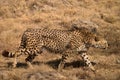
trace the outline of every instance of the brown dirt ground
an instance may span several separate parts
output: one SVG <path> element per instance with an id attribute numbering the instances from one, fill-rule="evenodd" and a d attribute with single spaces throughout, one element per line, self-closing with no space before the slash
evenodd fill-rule
<path id="1" fill-rule="evenodd" d="M 107 50 L 93 49 L 91 48 L 88 53 L 90 57 L 91 61 L 95 62 L 96 64 L 94 65 L 97 70 L 96 73 L 94 73 L 84 66 L 81 65 L 81 61 L 75 61 L 71 63 L 66 64 L 65 69 L 61 72 L 57 72 L 57 65 L 59 64 L 61 56 L 60 54 L 56 54 L 45 51 L 44 53 L 40 55 L 35 59 L 33 63 L 34 69 L 29 69 L 26 64 L 24 60 L 25 56 L 22 56 L 18 58 L 18 63 L 17 68 L 13 69 L 11 69 L 11 65 L 14 59 L 10 58 L 5 58 L 0 55 L 0 80 L 120 80 L 120 0 L 0 0 L 0 52 L 1 54 L 3 50 L 7 50 L 11 52 L 14 52 L 17 48 L 20 42 L 20 39 L 23 32 L 28 28 L 38 28 L 42 27 L 49 28 L 64 29 L 68 29 L 73 21 L 80 19 L 83 20 L 89 20 L 97 24 L 99 27 L 98 31 L 106 38 L 109 44 L 109 48 Z M 78 55 L 77 58 L 79 58 Z"/>

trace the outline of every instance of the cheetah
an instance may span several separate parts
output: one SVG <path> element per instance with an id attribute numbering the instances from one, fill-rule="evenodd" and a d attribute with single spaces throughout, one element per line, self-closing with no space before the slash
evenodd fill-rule
<path id="1" fill-rule="evenodd" d="M 33 68 L 31 64 L 31 63 L 35 57 L 43 52 L 43 49 L 46 49 L 52 52 L 58 52 L 62 54 L 62 58 L 60 64 L 58 66 L 58 70 L 61 71 L 64 67 L 65 62 L 66 64 L 66 59 L 70 57 L 66 56 L 67 55 L 72 52 L 73 55 L 75 51 L 76 52 L 79 53 L 85 62 L 90 68 L 90 69 L 94 71 L 95 70 L 90 61 L 88 58 L 87 54 L 86 54 L 89 48 L 90 47 L 101 48 L 103 49 L 108 47 L 107 41 L 103 38 L 100 38 L 94 33 L 88 29 L 83 27 L 79 28 L 74 26 L 75 27 L 70 30 L 66 30 L 50 29 L 36 29 L 30 28 L 28 29 L 23 33 L 20 45 L 17 51 L 15 51 L 15 53 L 2 54 L 3 56 L 8 57 L 14 57 L 15 61 L 14 59 L 13 67 L 16 67 L 17 62 L 16 59 L 18 57 L 21 55 L 25 54 L 29 56 L 25 59 L 25 60 L 30 68 Z"/>

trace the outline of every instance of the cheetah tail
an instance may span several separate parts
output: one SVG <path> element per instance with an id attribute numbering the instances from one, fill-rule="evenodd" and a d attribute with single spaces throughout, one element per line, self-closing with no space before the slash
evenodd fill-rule
<path id="1" fill-rule="evenodd" d="M 2 51 L 2 56 L 12 58 L 16 55 L 15 54 L 11 52 L 6 51 L 8 50 L 3 50 L 5 51 Z"/>

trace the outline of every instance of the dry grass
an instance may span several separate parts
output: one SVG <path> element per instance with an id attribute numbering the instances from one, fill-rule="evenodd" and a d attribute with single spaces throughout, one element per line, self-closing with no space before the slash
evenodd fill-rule
<path id="1" fill-rule="evenodd" d="M 24 31 L 25 30 L 30 27 L 34 28 L 39 27 L 53 28 L 62 29 L 68 29 L 73 21 L 80 19 L 84 20 L 88 20 L 92 21 L 98 25 L 99 25 L 99 31 L 107 40 L 109 44 L 109 46 L 108 50 L 102 50 L 96 49 L 98 50 L 91 49 L 90 52 L 89 52 L 93 59 L 91 59 L 99 64 L 95 65 L 98 70 L 98 74 L 97 72 L 95 76 L 92 72 L 87 72 L 86 70 L 80 69 L 83 67 L 77 68 L 79 67 L 75 68 L 74 67 L 69 69 L 69 65 L 63 72 L 59 73 L 56 70 L 56 68 L 52 67 L 48 64 L 41 64 L 40 62 L 35 64 L 35 70 L 26 69 L 26 65 L 23 64 L 24 63 L 24 59 L 22 57 L 18 59 L 21 61 L 21 62 L 23 66 L 18 68 L 19 69 L 12 69 L 12 70 L 7 67 L 14 60 L 10 59 L 7 59 L 0 56 L 0 65 L 1 63 L 0 70 L 1 70 L 0 75 L 0 79 L 5 80 L 13 79 L 14 80 L 22 80 L 24 79 L 21 79 L 21 75 L 25 73 L 25 77 L 24 80 L 29 79 L 33 80 L 37 80 L 35 76 L 39 76 L 40 80 L 46 79 L 51 80 L 51 78 L 49 75 L 53 75 L 51 76 L 56 80 L 78 80 L 82 79 L 89 80 L 119 80 L 120 76 L 120 64 L 116 63 L 117 60 L 120 60 L 120 26 L 120 1 L 118 0 L 0 0 L 0 53 L 4 50 L 15 51 L 19 45 L 21 36 Z M 55 56 L 51 54 L 44 54 L 41 56 L 39 56 L 37 61 L 42 61 L 49 60 L 56 58 L 54 57 L 59 58 L 58 55 Z M 55 73 L 59 76 L 54 75 Z M 51 74 L 50 73 L 52 70 Z M 20 75 L 15 75 L 18 74 Z"/>

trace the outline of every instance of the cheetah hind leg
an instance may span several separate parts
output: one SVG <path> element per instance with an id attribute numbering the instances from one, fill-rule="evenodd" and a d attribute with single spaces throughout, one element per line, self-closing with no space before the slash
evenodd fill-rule
<path id="1" fill-rule="evenodd" d="M 58 66 L 58 72 L 61 72 L 64 67 L 65 63 L 66 62 L 62 59 L 59 65 Z"/>
<path id="2" fill-rule="evenodd" d="M 16 68 L 17 64 L 17 58 L 16 60 L 17 56 L 17 52 L 16 52 L 14 57 L 13 68 Z"/>
<path id="3" fill-rule="evenodd" d="M 29 68 L 33 69 L 33 67 L 31 63 L 35 57 L 37 55 L 33 54 L 31 55 L 30 53 L 29 55 L 25 60 L 29 67 Z"/>
<path id="4" fill-rule="evenodd" d="M 88 55 L 85 53 L 81 53 L 81 56 L 85 62 L 88 67 L 94 72 L 96 71 L 91 62 L 88 58 Z"/>
<path id="5" fill-rule="evenodd" d="M 30 69 L 33 69 L 33 67 L 31 63 L 32 62 L 27 61 L 27 63 Z"/>
<path id="6" fill-rule="evenodd" d="M 23 51 L 24 53 L 24 49 L 19 48 L 15 53 L 13 53 L 14 58 L 13 67 L 14 68 L 16 68 L 17 64 L 17 57 L 21 56 L 22 54 Z M 12 54 L 11 52 L 10 56 Z"/>
<path id="7" fill-rule="evenodd" d="M 21 55 L 22 54 L 18 51 L 20 50 L 16 51 L 14 54 L 14 57 L 13 68 L 16 68 L 17 64 L 17 57 Z"/>
<path id="8" fill-rule="evenodd" d="M 66 63 L 67 59 L 68 56 L 67 51 L 66 52 L 62 54 L 62 58 L 60 64 L 58 66 L 58 72 L 61 72 L 64 67 L 65 63 Z"/>

